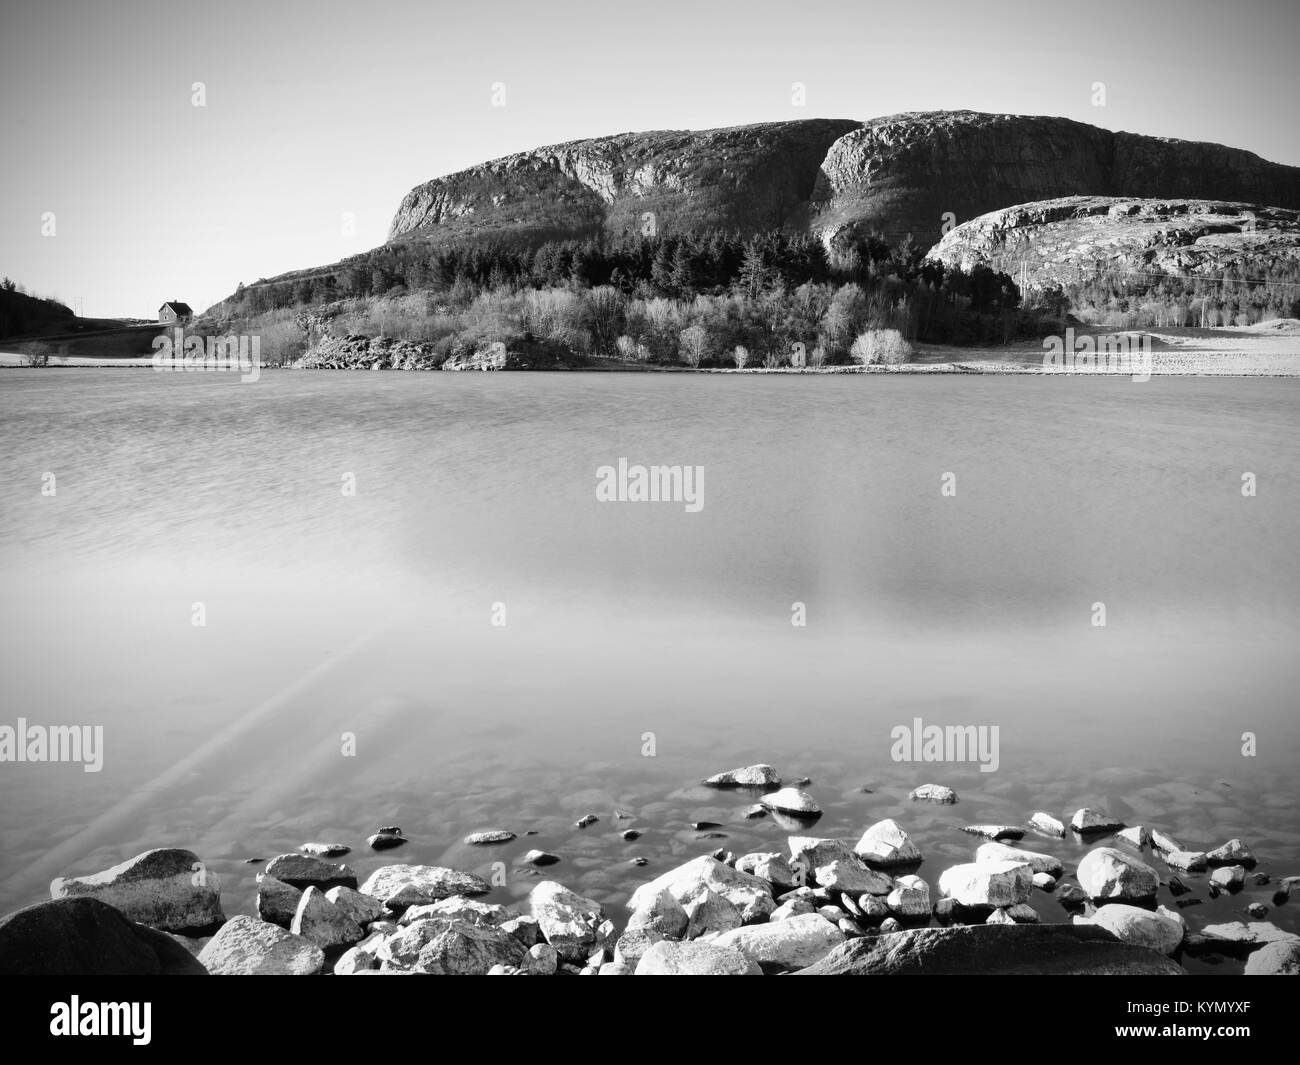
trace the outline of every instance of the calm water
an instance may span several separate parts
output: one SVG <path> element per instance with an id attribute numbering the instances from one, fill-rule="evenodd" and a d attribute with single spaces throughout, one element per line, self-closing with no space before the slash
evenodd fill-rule
<path id="1" fill-rule="evenodd" d="M 1298 686 L 1300 621 L 1300 380 L 978 378 L 264 373 L 260 381 L 126 369 L 0 372 L 0 662 L 5 708 L 0 721 L 104 726 L 104 766 L 0 764 L 0 911 L 45 897 L 52 876 L 97 870 L 154 845 L 189 846 L 221 875 L 227 913 L 252 911 L 254 866 L 241 864 L 319 838 L 352 843 L 358 874 L 395 860 L 512 869 L 500 901 L 525 895 L 535 879 L 512 863 L 534 845 L 563 856 L 546 874 L 617 907 L 635 885 L 699 852 L 780 847 L 777 825 L 738 820 L 751 798 L 697 787 L 702 775 L 761 759 L 801 776 L 826 810 L 817 834 L 855 836 L 879 817 L 896 816 L 925 852 L 924 878 L 972 855 L 978 842 L 954 826 L 1094 805 L 1208 848 L 1240 835 L 1274 877 L 1300 874 Z M 1000 767 L 894 763 L 889 730 L 919 717 L 926 723 L 999 726 Z M 628 462 L 703 466 L 703 505 L 597 502 L 596 469 Z M 1184 910 L 1193 924 L 1239 917 L 1272 886 Z M 951 784 L 963 799 L 954 809 L 908 803 L 907 790 L 925 781 Z M 372 857 L 363 838 L 383 823 L 399 823 L 413 841 L 400 851 Z M 518 842 L 488 851 L 463 847 L 465 833 L 493 826 L 518 831 Z M 688 825 L 722 821 L 726 840 L 700 840 Z M 1033 841 L 1071 864 L 1081 844 Z M 1268 918 L 1296 931 L 1300 900 Z M 1041 892 L 1033 902 L 1049 921 L 1065 913 Z M 1257 757 L 1241 756 L 1244 731 L 1257 735 Z M 602 820 L 582 833 L 571 823 L 589 811 Z M 1244 471 L 1257 475 L 1257 496 L 1242 496 Z M 629 845 L 616 832 L 630 824 L 646 834 Z M 804 603 L 807 626 L 791 625 L 793 603 Z"/>

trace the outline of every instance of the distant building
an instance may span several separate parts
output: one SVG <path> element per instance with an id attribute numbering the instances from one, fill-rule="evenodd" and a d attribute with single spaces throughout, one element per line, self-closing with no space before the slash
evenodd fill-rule
<path id="1" fill-rule="evenodd" d="M 193 312 L 189 305 L 183 302 L 169 301 L 161 305 L 158 315 L 158 321 L 163 324 L 171 324 L 187 322 L 193 317 Z"/>

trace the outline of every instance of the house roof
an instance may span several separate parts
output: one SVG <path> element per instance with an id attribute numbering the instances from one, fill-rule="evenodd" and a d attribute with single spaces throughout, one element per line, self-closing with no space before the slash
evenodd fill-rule
<path id="1" fill-rule="evenodd" d="M 182 302 L 172 301 L 167 301 L 160 307 L 160 311 L 164 308 L 169 308 L 174 312 L 178 314 L 193 314 L 192 310 L 188 304 Z"/>

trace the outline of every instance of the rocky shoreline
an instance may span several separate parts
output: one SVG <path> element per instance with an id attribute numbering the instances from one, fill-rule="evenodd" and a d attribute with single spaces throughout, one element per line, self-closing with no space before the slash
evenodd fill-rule
<path id="1" fill-rule="evenodd" d="M 225 916 L 219 878 L 192 850 L 155 848 L 99 873 L 53 880 L 49 900 L 0 918 L 0 974 L 350 975 L 385 974 L 492 975 L 848 975 L 922 973 L 1183 974 L 1182 958 L 1214 955 L 1244 960 L 1247 975 L 1300 974 L 1300 937 L 1266 920 L 1270 907 L 1252 902 L 1244 920 L 1191 925 L 1183 911 L 1208 896 L 1239 893 L 1247 882 L 1274 886 L 1273 905 L 1285 905 L 1299 877 L 1268 878 L 1248 844 L 1237 838 L 1200 851 L 1155 826 L 1127 826 L 1101 809 L 1081 808 L 1064 819 L 1046 811 L 1029 811 L 1021 824 L 974 824 L 956 827 L 973 838 L 971 859 L 922 877 L 925 857 L 899 821 L 889 817 L 868 825 L 857 840 L 820 837 L 812 831 L 822 813 L 804 778 L 786 787 L 771 765 L 752 765 L 710 776 L 705 785 L 740 793 L 746 818 L 770 817 L 787 836 L 785 850 L 703 853 L 640 885 L 617 915 L 554 879 L 540 879 L 517 908 L 482 900 L 506 882 L 506 863 L 489 861 L 476 870 L 399 863 L 382 865 L 362 880 L 344 859 L 350 844 L 312 841 L 258 864 L 255 915 Z M 952 806 L 961 800 L 950 787 L 924 783 L 910 793 L 913 804 Z M 471 833 L 463 842 L 485 853 L 526 833 L 494 828 Z M 383 852 L 408 842 L 398 825 L 384 825 L 365 841 L 369 851 Z M 1049 850 L 1068 833 L 1090 846 L 1071 870 Z M 532 874 L 561 858 L 533 849 L 515 861 Z M 611 817 L 625 841 L 639 837 L 632 814 L 618 809 Z M 1044 922 L 1039 909 L 1059 905 L 1070 923 Z M 576 825 L 585 829 L 601 818 L 585 812 Z M 1022 844 L 1030 833 L 1043 841 L 1036 850 Z M 710 822 L 695 828 L 707 839 Z"/>

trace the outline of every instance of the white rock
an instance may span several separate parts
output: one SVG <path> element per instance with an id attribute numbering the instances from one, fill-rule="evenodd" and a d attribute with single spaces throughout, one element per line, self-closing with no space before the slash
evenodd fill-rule
<path id="1" fill-rule="evenodd" d="M 642 896 L 639 900 L 640 908 L 634 911 L 628 923 L 628 930 L 643 928 L 658 933 L 661 938 L 665 937 L 674 939 L 683 938 L 689 919 L 682 906 L 666 886 L 655 895 Z"/>
<path id="2" fill-rule="evenodd" d="M 1032 870 L 1025 861 L 990 861 L 958 865 L 945 870 L 939 878 L 938 886 L 941 894 L 954 899 L 963 906 L 1000 908 L 1027 901 L 1032 884 Z"/>
<path id="3" fill-rule="evenodd" d="M 854 849 L 855 853 L 868 863 L 883 867 L 913 864 L 922 861 L 922 853 L 905 831 L 892 819 L 883 819 L 868 828 Z"/>
<path id="4" fill-rule="evenodd" d="M 611 922 L 605 921 L 602 905 L 596 901 L 580 896 L 554 881 L 542 881 L 534 887 L 529 896 L 530 912 L 537 921 L 547 942 L 556 949 L 562 959 L 568 962 L 578 964 L 585 962 L 592 950 L 607 946 L 612 948 L 617 937 Z"/>
<path id="5" fill-rule="evenodd" d="M 643 954 L 635 969 L 635 975 L 762 975 L 760 967 L 736 949 L 721 947 L 714 943 L 692 942 L 674 942 L 665 940 L 654 944 Z M 819 918 L 815 918 L 821 925 L 826 923 Z"/>
<path id="6" fill-rule="evenodd" d="M 739 909 L 723 896 L 703 885 L 699 886 L 681 900 L 681 905 L 688 918 L 688 924 L 683 938 L 690 940 L 709 933 L 728 931 L 740 927 L 743 922 Z"/>
<path id="7" fill-rule="evenodd" d="M 1247 871 L 1241 866 L 1235 865 L 1216 868 L 1210 875 L 1210 881 L 1218 886 L 1228 890 L 1232 890 L 1241 887 L 1244 883 Z"/>
<path id="8" fill-rule="evenodd" d="M 408 925 L 416 921 L 440 918 L 448 921 L 501 926 L 513 916 L 501 905 L 483 903 L 463 896 L 453 896 L 439 902 L 409 907 L 398 921 L 399 925 Z"/>
<path id="9" fill-rule="evenodd" d="M 1188 851 L 1187 847 L 1176 838 L 1157 829 L 1152 829 L 1151 834 L 1152 845 L 1159 850 L 1167 852 L 1177 852 Z"/>
<path id="10" fill-rule="evenodd" d="M 1239 839 L 1232 839 L 1227 843 L 1207 853 L 1206 857 L 1210 864 L 1233 864 L 1240 863 L 1250 865 L 1255 864 L 1255 857 L 1249 847 Z"/>
<path id="11" fill-rule="evenodd" d="M 415 905 L 428 904 L 456 895 L 476 896 L 489 893 L 492 889 L 484 880 L 473 874 L 442 867 L 413 865 L 388 865 L 376 869 L 359 888 L 360 892 L 378 899 L 393 911 Z"/>
<path id="12" fill-rule="evenodd" d="M 1168 866 L 1176 869 L 1195 872 L 1204 870 L 1207 866 L 1207 856 L 1202 852 L 1180 851 L 1162 851 L 1161 855 Z"/>
<path id="13" fill-rule="evenodd" d="M 1136 826 L 1121 830 L 1115 837 L 1140 850 L 1151 843 L 1151 832 L 1143 826 Z"/>
<path id="14" fill-rule="evenodd" d="M 719 773 L 705 779 L 704 784 L 715 787 L 752 787 L 779 786 L 781 782 L 778 774 L 772 766 L 765 764 L 758 764 Z"/>
<path id="15" fill-rule="evenodd" d="M 473 846 L 482 846 L 499 844 L 513 841 L 516 837 L 515 833 L 507 830 L 488 830 L 468 834 L 464 840 L 465 844 Z"/>
<path id="16" fill-rule="evenodd" d="M 667 938 L 661 933 L 649 927 L 627 928 L 619 937 L 614 948 L 614 960 L 634 968 L 644 954 L 653 944 Z"/>
<path id="17" fill-rule="evenodd" d="M 893 913 L 909 917 L 928 916 L 931 911 L 930 891 L 928 883 L 916 875 L 905 875 L 896 880 L 894 889 L 887 897 L 886 904 Z"/>
<path id="18" fill-rule="evenodd" d="M 1065 824 L 1050 814 L 1040 811 L 1033 814 L 1029 820 L 1029 826 L 1042 834 L 1054 837 L 1063 837 L 1065 833 Z"/>
<path id="19" fill-rule="evenodd" d="M 1245 975 L 1300 975 L 1300 937 L 1292 937 L 1287 940 L 1281 940 L 1269 943 L 1250 955 L 1246 963 L 1244 971 Z"/>
<path id="20" fill-rule="evenodd" d="M 1091 899 L 1148 899 L 1155 897 L 1160 880 L 1154 870 L 1130 854 L 1111 847 L 1097 847 L 1089 852 L 1080 862 L 1077 872 L 1077 880 Z"/>
<path id="21" fill-rule="evenodd" d="M 821 809 L 811 795 L 797 788 L 787 787 L 762 797 L 761 804 L 768 809 L 795 815 L 812 815 L 821 813 Z"/>
<path id="22" fill-rule="evenodd" d="M 914 789 L 909 793 L 909 798 L 914 801 L 927 801 L 942 804 L 955 804 L 958 800 L 956 793 L 949 787 L 933 784 L 925 784 Z"/>
<path id="23" fill-rule="evenodd" d="M 1180 947 L 1185 931 L 1183 925 L 1162 915 L 1142 908 L 1120 903 L 1113 903 L 1098 907 L 1092 921 L 1106 928 L 1123 941 L 1156 950 L 1167 955 L 1174 953 Z"/>
<path id="24" fill-rule="evenodd" d="M 219 876 L 204 866 L 192 851 L 173 848 L 160 848 L 144 852 L 108 869 L 86 876 L 57 878 L 50 885 L 50 899 L 93 897 L 116 909 L 132 921 L 169 932 L 195 931 L 209 928 L 225 920 L 221 909 Z"/>
<path id="25" fill-rule="evenodd" d="M 338 843 L 318 842 L 311 842 L 301 845 L 300 850 L 309 855 L 326 858 L 343 856 L 349 853 L 351 849 L 348 845 Z"/>
<path id="26" fill-rule="evenodd" d="M 485 975 L 496 965 L 522 967 L 530 954 L 519 941 L 497 926 L 472 924 L 461 922 L 452 924 L 439 920 L 421 922 L 434 932 L 420 951 L 412 967 L 414 971 L 434 975 Z"/>
<path id="27" fill-rule="evenodd" d="M 997 842 L 989 842 L 982 845 L 976 850 L 975 862 L 1027 862 L 1034 874 L 1043 873 L 1053 877 L 1059 877 L 1063 871 L 1063 866 L 1060 860 L 1050 855 L 1020 849 Z"/>
<path id="28" fill-rule="evenodd" d="M 316 944 L 274 925 L 249 916 L 240 915 L 232 918 L 221 927 L 199 954 L 198 959 L 212 975 L 313 975 L 320 971 L 324 962 L 324 952 Z"/>
<path id="29" fill-rule="evenodd" d="M 786 857 L 776 852 L 757 852 L 743 855 L 736 859 L 734 866 L 737 870 L 768 881 L 777 892 L 791 889 L 794 885 L 794 875 Z"/>
<path id="30" fill-rule="evenodd" d="M 1014 919 L 1005 908 L 998 908 L 993 911 L 986 920 L 986 924 L 997 925 L 1012 925 L 1016 923 Z"/>
<path id="31" fill-rule="evenodd" d="M 1296 939 L 1294 934 L 1286 932 L 1269 922 L 1252 921 L 1248 923 L 1237 921 L 1221 924 L 1206 926 L 1201 933 L 1208 939 L 1216 939 L 1237 944 L 1263 944 Z"/>
<path id="32" fill-rule="evenodd" d="M 1008 839 L 1013 840 L 1021 840 L 1025 834 L 1024 829 L 1017 826 L 992 824 L 976 824 L 961 827 L 961 831 L 995 841 Z"/>
<path id="33" fill-rule="evenodd" d="M 798 969 L 813 964 L 845 940 L 844 933 L 817 913 L 796 916 L 774 924 L 751 925 L 724 933 L 713 942 L 716 947 L 735 949 L 747 958 L 765 968 Z"/>
<path id="34" fill-rule="evenodd" d="M 1033 875 L 1032 881 L 1034 887 L 1047 892 L 1051 892 L 1056 886 L 1057 881 L 1055 877 L 1046 873 L 1038 872 Z"/>
<path id="35" fill-rule="evenodd" d="M 721 895 L 739 909 L 745 922 L 763 919 L 775 908 L 771 885 L 766 881 L 730 867 L 709 856 L 701 856 L 671 870 L 635 891 L 627 904 L 628 909 L 635 911 L 651 903 L 665 888 L 679 902 L 701 885 Z"/>
<path id="36" fill-rule="evenodd" d="M 1089 808 L 1081 808 L 1075 812 L 1071 822 L 1071 827 L 1078 832 L 1094 832 L 1116 830 L 1123 828 L 1123 822 L 1102 811 Z"/>
<path id="37" fill-rule="evenodd" d="M 788 838 L 792 870 L 803 870 L 810 881 L 823 890 L 835 890 L 855 895 L 865 893 L 886 895 L 893 887 L 892 879 L 886 874 L 870 869 L 846 841 L 820 837 L 792 836 Z"/>
<path id="38" fill-rule="evenodd" d="M 390 916 L 387 910 L 380 900 L 348 887 L 338 886 L 325 891 L 325 898 L 338 907 L 359 925 L 363 926 Z"/>
<path id="39" fill-rule="evenodd" d="M 327 951 L 340 946 L 350 946 L 364 938 L 364 930 L 348 914 L 344 909 L 334 904 L 317 887 L 308 887 L 303 893 L 289 931 L 306 939 Z"/>
<path id="40" fill-rule="evenodd" d="M 817 912 L 810 901 L 803 898 L 794 898 L 778 905 L 769 918 L 770 922 L 775 922 L 788 919 L 795 916 Z"/>

